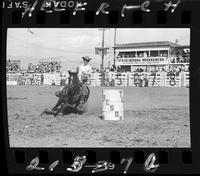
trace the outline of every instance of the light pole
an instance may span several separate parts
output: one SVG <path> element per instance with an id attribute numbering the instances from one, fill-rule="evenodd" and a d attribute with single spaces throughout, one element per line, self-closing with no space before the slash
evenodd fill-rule
<path id="1" fill-rule="evenodd" d="M 105 38 L 105 30 L 108 30 L 108 28 L 100 28 L 102 29 L 98 29 L 102 31 L 102 43 L 101 48 L 98 49 L 102 52 L 101 55 L 102 53 L 101 57 L 102 55 L 101 59 L 102 57 L 101 66 L 102 64 L 102 69 L 100 70 L 104 70 L 104 57 L 106 54 L 106 50 L 109 48 L 105 48 L 104 44 Z"/>
<path id="2" fill-rule="evenodd" d="M 106 53 L 106 49 L 108 49 L 104 47 L 104 43 L 105 33 L 106 28 L 103 28 L 99 30 L 102 30 L 102 44 L 101 48 L 102 56 L 101 68 L 102 78 L 102 84 L 100 85 L 104 86 L 105 84 L 105 80 L 104 65 L 104 56 Z"/>
<path id="3" fill-rule="evenodd" d="M 116 53 L 116 47 L 115 49 L 116 45 L 116 31 L 117 29 L 115 27 L 114 32 L 114 57 L 113 64 L 115 68 Z"/>
<path id="4" fill-rule="evenodd" d="M 105 51 L 104 44 L 104 40 L 105 32 L 105 28 L 103 28 L 102 31 L 102 71 L 104 71 L 104 56 L 105 52 L 104 49 Z"/>

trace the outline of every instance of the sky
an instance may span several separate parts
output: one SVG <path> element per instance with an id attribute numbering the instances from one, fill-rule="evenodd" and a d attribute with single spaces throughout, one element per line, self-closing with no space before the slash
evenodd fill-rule
<path id="1" fill-rule="evenodd" d="M 72 68 L 77 67 L 82 63 L 82 56 L 90 56 L 92 59 L 90 63 L 93 66 L 98 66 L 101 62 L 101 55 L 95 55 L 95 47 L 101 47 L 102 39 L 102 31 L 98 28 L 28 28 L 9 28 L 7 32 L 7 58 L 16 59 L 21 59 L 22 67 L 26 67 L 29 62 L 36 63 L 41 59 L 46 59 L 55 58 L 62 62 L 62 69 L 68 69 Z M 190 45 L 190 28 L 117 28 L 116 43 L 128 43 L 143 42 L 164 41 L 168 41 L 173 42 L 177 39 L 181 45 Z M 105 47 L 109 47 L 109 53 L 105 57 L 105 65 L 108 65 L 109 60 L 112 65 L 113 57 L 113 50 L 112 48 L 114 44 L 114 28 L 106 28 L 105 33 Z"/>

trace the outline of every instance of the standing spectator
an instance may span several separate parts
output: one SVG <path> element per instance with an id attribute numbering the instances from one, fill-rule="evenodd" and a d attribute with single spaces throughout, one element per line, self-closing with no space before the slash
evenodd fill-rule
<path id="1" fill-rule="evenodd" d="M 30 78 L 31 85 L 33 85 L 34 81 L 34 74 L 32 74 Z"/>
<path id="2" fill-rule="evenodd" d="M 147 57 L 147 52 L 144 52 L 143 57 Z"/>
<path id="3" fill-rule="evenodd" d="M 45 75 L 41 74 L 41 85 L 43 85 L 44 81 L 44 76 Z"/>

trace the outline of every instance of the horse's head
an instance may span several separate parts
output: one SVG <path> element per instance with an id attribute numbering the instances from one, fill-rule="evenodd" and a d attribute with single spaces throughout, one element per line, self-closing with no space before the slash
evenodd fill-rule
<path id="1" fill-rule="evenodd" d="M 68 71 L 69 75 L 69 79 L 68 84 L 71 85 L 77 85 L 79 82 L 78 75 L 78 71 L 70 71 L 72 70 Z"/>

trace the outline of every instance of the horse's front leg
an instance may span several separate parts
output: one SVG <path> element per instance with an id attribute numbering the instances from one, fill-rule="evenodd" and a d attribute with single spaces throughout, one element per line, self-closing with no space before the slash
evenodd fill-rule
<path id="1" fill-rule="evenodd" d="M 68 107 L 72 107 L 73 109 L 73 106 L 66 102 L 67 103 L 63 104 L 61 108 L 60 108 L 56 110 L 58 111 L 54 112 L 54 116 L 56 116 L 58 113 L 63 112 L 64 109 Z"/>
<path id="2" fill-rule="evenodd" d="M 56 116 L 57 116 L 57 114 L 61 112 L 61 109 L 62 107 L 58 108 L 57 109 L 53 111 L 53 115 Z"/>
<path id="3" fill-rule="evenodd" d="M 69 107 L 73 108 L 75 107 L 67 102 L 61 107 L 61 111 L 62 111 L 66 108 Z"/>
<path id="4" fill-rule="evenodd" d="M 62 101 L 60 98 L 57 103 L 52 109 L 52 111 L 54 111 L 61 105 Z"/>

